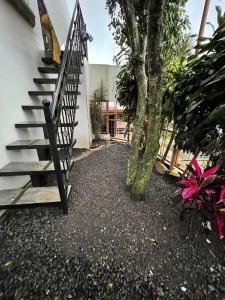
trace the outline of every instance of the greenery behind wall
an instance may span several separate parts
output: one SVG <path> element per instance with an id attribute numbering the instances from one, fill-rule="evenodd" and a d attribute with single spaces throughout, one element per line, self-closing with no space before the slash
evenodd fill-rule
<path id="1" fill-rule="evenodd" d="M 104 119 L 102 111 L 102 104 L 108 102 L 107 97 L 107 90 L 104 86 L 103 80 L 101 79 L 100 87 L 99 88 L 95 90 L 92 100 L 90 102 L 90 113 L 92 126 L 92 130 L 95 136 L 96 141 L 97 140 L 101 138 L 101 129 L 104 123 Z"/>

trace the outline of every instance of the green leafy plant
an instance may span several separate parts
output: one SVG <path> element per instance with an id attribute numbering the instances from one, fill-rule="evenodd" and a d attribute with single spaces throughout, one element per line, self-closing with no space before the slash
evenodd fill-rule
<path id="1" fill-rule="evenodd" d="M 104 118 L 102 112 L 102 104 L 108 101 L 106 97 L 107 92 L 104 86 L 103 81 L 102 79 L 101 82 L 100 88 L 95 91 L 93 95 L 93 99 L 90 102 L 90 114 L 92 126 L 92 130 L 95 135 L 95 139 L 98 140 L 100 139 L 101 134 L 101 130 L 102 126 L 104 123 Z"/>
<path id="2" fill-rule="evenodd" d="M 178 148 L 195 154 L 201 152 L 209 156 L 211 160 L 217 157 L 222 164 L 224 160 L 225 144 L 225 108 L 224 99 L 225 93 L 224 89 L 225 83 L 225 40 L 224 36 L 225 32 L 225 23 L 221 21 L 219 26 L 212 38 L 202 38 L 200 43 L 198 44 L 199 56 L 195 55 L 190 56 L 181 77 L 177 81 L 173 94 L 174 102 L 174 118 L 177 130 L 177 134 L 175 141 Z"/>

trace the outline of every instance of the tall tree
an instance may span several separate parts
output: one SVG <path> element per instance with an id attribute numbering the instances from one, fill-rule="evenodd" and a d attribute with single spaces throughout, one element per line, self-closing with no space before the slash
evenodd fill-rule
<path id="1" fill-rule="evenodd" d="M 153 0 L 149 2 L 148 13 L 149 18 L 148 27 L 148 78 L 149 92 L 148 119 L 147 138 L 145 151 L 142 159 L 139 163 L 138 169 L 132 189 L 132 193 L 134 197 L 142 198 L 146 190 L 148 184 L 158 151 L 161 122 L 162 98 L 162 91 L 163 51 L 163 12 L 165 4 L 165 0 Z"/>
<path id="2" fill-rule="evenodd" d="M 132 136 L 132 141 L 128 161 L 127 179 L 126 182 L 128 186 L 132 186 L 134 182 L 138 165 L 140 144 L 143 128 L 143 124 L 147 101 L 147 79 L 145 66 L 146 62 L 147 36 L 147 0 L 140 1 L 126 0 L 108 0 L 107 3 L 109 11 L 112 16 L 112 26 L 117 29 L 115 37 L 122 47 L 122 49 L 127 51 L 130 46 L 129 56 L 130 54 L 132 62 L 135 66 L 134 70 L 137 83 L 137 90 L 138 90 L 136 114 L 134 122 L 134 128 Z M 118 9 L 120 13 L 119 18 L 117 17 Z M 139 13 L 142 12 L 142 15 Z"/>
<path id="3" fill-rule="evenodd" d="M 168 49 L 167 54 L 172 52 L 170 40 L 173 36 L 173 42 L 179 38 L 175 35 L 180 31 L 177 20 L 179 20 L 180 7 L 187 1 L 185 0 L 168 1 L 162 0 L 141 1 L 131 0 L 107 0 L 107 6 L 112 19 L 110 26 L 114 28 L 114 37 L 121 49 L 117 59 L 124 57 L 132 67 L 132 72 L 135 76 L 136 83 L 137 99 L 135 113 L 133 136 L 128 160 L 127 181 L 127 185 L 131 187 L 132 195 L 136 198 L 142 198 L 146 190 L 157 153 L 159 144 L 159 133 L 161 121 L 162 91 L 162 76 L 164 49 Z M 140 152 L 140 145 L 145 132 L 145 144 L 144 151 Z M 165 31 L 163 28 L 167 21 L 170 24 Z M 164 39 L 164 35 L 169 36 L 170 33 L 170 39 Z M 122 83 L 121 88 L 125 87 Z M 174 29 L 176 34 L 172 33 Z M 147 130 L 145 130 L 147 122 Z M 163 13 L 166 4 L 166 8 Z"/>

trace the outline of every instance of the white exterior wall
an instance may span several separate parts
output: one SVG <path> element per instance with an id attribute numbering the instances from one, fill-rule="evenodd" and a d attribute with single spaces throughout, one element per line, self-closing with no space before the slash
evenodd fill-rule
<path id="1" fill-rule="evenodd" d="M 53 89 L 54 85 L 49 86 L 45 85 L 36 85 L 32 82 L 34 77 L 41 77 L 48 76 L 38 72 L 37 67 L 43 65 L 41 61 L 44 48 L 38 9 L 36 1 L 29 1 L 29 4 L 36 17 L 36 24 L 34 28 L 23 18 L 10 2 L 4 0 L 0 0 L 1 7 L 0 12 L 0 99 L 0 168 L 10 162 L 35 161 L 39 159 L 35 150 L 6 150 L 6 145 L 20 139 L 40 139 L 44 138 L 42 128 L 18 129 L 14 128 L 16 122 L 44 120 L 44 115 L 42 111 L 23 111 L 21 107 L 23 105 L 40 104 L 44 97 L 36 98 L 32 98 L 28 95 L 28 91 L 42 89 L 46 90 Z M 89 65 L 86 59 L 84 59 L 84 66 L 82 67 L 81 84 L 79 87 L 81 94 L 78 98 L 79 109 L 76 116 L 79 123 L 74 132 L 74 135 L 77 140 L 76 147 L 83 148 L 90 148 L 92 138 L 90 116 L 90 107 L 89 103 L 94 91 L 99 88 L 102 78 L 108 91 L 108 97 L 109 101 L 115 101 L 115 79 L 120 67 L 116 66 L 102 65 Z M 62 8 L 64 1 L 60 0 L 45 0 L 47 5 L 50 16 L 55 16 L 55 28 L 61 44 L 63 44 L 66 38 L 65 32 L 68 28 L 67 16 L 67 7 L 65 1 L 65 19 L 61 11 L 57 7 L 57 3 Z M 29 176 L 21 176 L 13 177 L 0 177 L 0 189 L 15 188 L 21 187 L 29 180 Z"/>
<path id="2" fill-rule="evenodd" d="M 54 89 L 53 85 L 49 86 L 45 85 L 42 86 L 33 84 L 33 78 L 47 76 L 38 72 L 37 67 L 43 65 L 41 61 L 44 47 L 38 9 L 36 0 L 28 2 L 31 9 L 36 17 L 36 24 L 33 29 L 30 25 L 9 1 L 0 0 L 0 91 L 0 153 L 0 168 L 10 162 L 17 161 L 35 161 L 39 159 L 35 150 L 6 150 L 6 145 L 19 139 L 39 139 L 44 138 L 42 128 L 20 129 L 15 129 L 15 123 L 23 121 L 36 120 L 44 120 L 44 116 L 42 111 L 23 111 L 21 106 L 24 105 L 40 104 L 44 97 L 36 98 L 38 97 L 31 98 L 28 94 L 28 90 L 45 90 Z M 68 28 L 68 22 L 64 21 L 69 17 L 65 1 L 59 0 L 51 1 L 53 5 L 49 5 L 48 10 L 49 14 L 54 18 L 54 24 L 56 28 L 56 33 L 59 37 L 60 42 L 64 42 Z M 21 187 L 29 180 L 29 176 L 21 176 L 13 177 L 0 177 L 0 189 L 13 188 L 17 188 Z M 64 11 L 62 8 L 64 2 Z"/>
<path id="3" fill-rule="evenodd" d="M 82 73 L 80 77 L 80 79 L 81 83 L 79 87 L 79 92 L 80 90 L 81 94 L 78 98 L 77 104 L 79 105 L 79 108 L 76 115 L 76 120 L 78 121 L 78 125 L 75 129 L 74 134 L 75 139 L 76 138 L 77 142 L 75 146 L 77 148 L 84 148 L 89 149 L 91 145 L 92 138 L 91 131 L 90 110 L 90 105 L 89 84 L 89 66 L 87 61 L 85 57 L 84 61 L 84 65 L 82 68 Z"/>
<path id="4" fill-rule="evenodd" d="M 36 24 L 34 28 L 26 21 L 8 1 L 1 0 L 0 19 L 0 91 L 0 127 L 0 167 L 2 167 L 7 163 L 13 161 L 37 160 L 37 156 L 36 151 L 31 150 L 15 151 L 7 151 L 5 145 L 18 139 L 43 138 L 42 130 L 38 129 L 16 129 L 14 123 L 26 120 L 37 120 L 43 118 L 36 111 L 35 114 L 22 112 L 21 104 L 28 105 L 34 103 L 28 95 L 28 90 L 35 90 L 37 86 L 32 82 L 33 77 L 38 77 L 40 76 L 37 70 L 37 66 L 41 65 L 40 60 L 41 54 L 43 50 L 43 44 L 40 23 L 36 16 Z M 5 188 L 16 188 L 21 186 L 26 182 L 28 177 L 18 177 L 6 178 L 0 177 L 0 189 Z M 29 2 L 29 4 L 35 15 L 38 16 L 38 10 L 36 1 Z"/>
<path id="5" fill-rule="evenodd" d="M 104 87 L 106 88 L 107 92 L 107 99 L 111 102 L 115 102 L 116 100 L 116 96 L 115 98 L 116 92 L 116 79 L 121 67 L 117 65 L 94 64 L 93 64 L 90 64 L 89 66 L 90 86 L 89 84 L 90 95 L 90 99 L 91 99 L 95 91 L 95 90 L 99 88 L 101 83 L 101 78 L 103 81 Z"/>
<path id="6" fill-rule="evenodd" d="M 66 0 L 44 0 L 45 5 L 51 20 L 53 26 L 57 36 L 60 46 L 62 46 L 66 41 L 67 36 L 70 24 L 71 18 L 66 2 Z"/>
<path id="7" fill-rule="evenodd" d="M 117 65 L 93 64 L 88 64 L 85 59 L 84 65 L 82 69 L 80 90 L 81 94 L 78 98 L 78 102 L 79 108 L 76 119 L 78 120 L 79 124 L 75 129 L 74 136 L 77 140 L 75 147 L 78 148 L 90 148 L 92 139 L 92 133 L 90 115 L 90 102 L 96 89 L 100 88 L 101 80 L 102 79 L 107 92 L 107 99 L 111 102 L 116 103 L 116 79 L 121 67 Z"/>

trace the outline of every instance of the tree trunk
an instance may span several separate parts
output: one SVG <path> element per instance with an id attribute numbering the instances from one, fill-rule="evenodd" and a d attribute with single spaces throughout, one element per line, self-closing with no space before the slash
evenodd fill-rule
<path id="1" fill-rule="evenodd" d="M 135 199 L 143 199 L 148 185 L 159 147 L 159 142 L 161 123 L 162 99 L 162 75 L 163 61 L 162 57 L 163 49 L 163 32 L 162 28 L 163 24 L 163 11 L 165 3 L 165 0 L 153 0 L 149 2 L 148 13 L 149 18 L 148 27 L 148 68 L 149 90 L 149 112 L 146 147 L 142 160 L 139 165 L 132 189 L 132 197 Z"/>
<path id="2" fill-rule="evenodd" d="M 136 200 L 141 200 L 144 198 L 145 194 L 151 175 L 157 155 L 159 147 L 159 143 L 161 123 L 161 97 L 162 99 L 161 87 L 153 79 L 149 84 L 149 88 L 151 88 L 150 99 L 154 100 L 151 106 L 151 110 L 149 113 L 149 121 L 147 135 L 146 148 L 142 160 L 139 164 L 139 167 L 137 171 L 131 194 L 132 198 Z"/>
<path id="3" fill-rule="evenodd" d="M 138 27 L 135 8 L 132 0 L 122 0 L 127 26 L 128 24 L 129 37 L 132 50 L 132 58 L 135 65 L 135 75 L 137 82 L 138 89 L 137 110 L 134 125 L 130 150 L 128 160 L 127 174 L 126 183 L 128 187 L 132 186 L 135 178 L 138 165 L 139 154 L 140 148 L 140 142 L 143 130 L 143 125 L 147 102 L 147 80 L 145 68 L 145 62 L 147 42 L 147 36 L 141 36 Z"/>
<path id="4" fill-rule="evenodd" d="M 139 155 L 140 149 L 140 141 L 143 133 L 143 129 L 144 117 L 146 109 L 147 91 L 147 80 L 145 70 L 145 63 L 136 68 L 136 77 L 138 88 L 138 93 L 137 110 L 135 119 L 133 132 L 132 137 L 131 146 L 128 159 L 127 176 L 127 186 L 131 187 L 133 184 L 136 176 L 136 172 L 138 168 Z"/>

